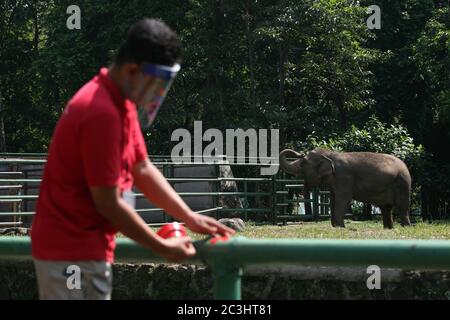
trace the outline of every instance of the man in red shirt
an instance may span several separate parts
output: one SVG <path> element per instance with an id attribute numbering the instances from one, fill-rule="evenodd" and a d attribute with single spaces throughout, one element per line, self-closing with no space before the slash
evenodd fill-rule
<path id="1" fill-rule="evenodd" d="M 181 45 L 175 33 L 167 26 L 158 20 L 144 19 L 133 25 L 128 32 L 126 41 L 120 48 L 113 65 L 110 69 L 102 68 L 99 74 L 82 87 L 70 100 L 57 124 L 52 138 L 31 233 L 32 248 L 41 299 L 110 299 L 112 284 L 111 264 L 114 260 L 115 234 L 119 231 L 149 249 L 159 254 L 169 261 L 179 261 L 193 256 L 196 252 L 189 237 L 164 239 L 155 234 L 145 223 L 133 208 L 131 187 L 135 184 L 150 201 L 176 218 L 183 221 L 192 231 L 204 234 L 232 235 L 233 231 L 212 218 L 194 213 L 175 192 L 157 168 L 148 160 L 146 147 L 139 122 L 138 112 L 147 125 L 152 122 L 179 68 Z"/>

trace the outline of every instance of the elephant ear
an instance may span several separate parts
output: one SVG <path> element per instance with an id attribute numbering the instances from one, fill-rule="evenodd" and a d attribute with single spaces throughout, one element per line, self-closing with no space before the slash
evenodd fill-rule
<path id="1" fill-rule="evenodd" d="M 328 157 L 323 155 L 321 155 L 321 158 L 318 170 L 318 175 L 320 180 L 321 179 L 325 177 L 327 177 L 334 174 L 335 172 L 335 168 L 334 161 Z"/>

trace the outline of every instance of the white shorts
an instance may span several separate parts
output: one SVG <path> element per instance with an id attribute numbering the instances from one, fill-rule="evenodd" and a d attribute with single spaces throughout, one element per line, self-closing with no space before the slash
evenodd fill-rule
<path id="1" fill-rule="evenodd" d="M 103 261 L 50 261 L 34 259 L 34 261 L 39 291 L 39 298 L 42 300 L 110 300 L 112 289 L 112 268 L 110 263 Z"/>

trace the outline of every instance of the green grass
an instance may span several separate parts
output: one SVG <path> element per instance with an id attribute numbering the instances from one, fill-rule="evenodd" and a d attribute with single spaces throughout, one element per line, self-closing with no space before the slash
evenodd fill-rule
<path id="1" fill-rule="evenodd" d="M 281 226 L 273 225 L 258 225 L 254 223 L 248 222 L 244 230 L 236 235 L 252 238 L 273 238 L 318 239 L 442 239 L 440 240 L 450 239 L 450 221 L 436 221 L 432 223 L 420 222 L 415 223 L 410 227 L 401 227 L 399 223 L 394 224 L 394 229 L 389 230 L 384 229 L 381 221 L 357 221 L 345 220 L 346 228 L 332 228 L 330 221 L 294 223 Z M 203 239 L 204 236 L 188 232 L 193 239 Z"/>

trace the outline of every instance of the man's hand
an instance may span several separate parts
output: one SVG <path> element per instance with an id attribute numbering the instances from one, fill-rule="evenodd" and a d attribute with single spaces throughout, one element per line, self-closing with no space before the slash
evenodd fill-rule
<path id="1" fill-rule="evenodd" d="M 169 262 L 178 262 L 192 257 L 195 255 L 196 251 L 193 245 L 190 237 L 183 237 L 179 238 L 175 237 L 173 238 L 163 239 L 163 244 L 164 248 L 159 254 L 165 258 Z"/>
<path id="2" fill-rule="evenodd" d="M 205 234 L 225 236 L 232 236 L 236 231 L 222 224 L 213 218 L 203 215 L 192 212 L 184 221 L 186 225 L 189 229 L 193 231 L 201 234 Z"/>

